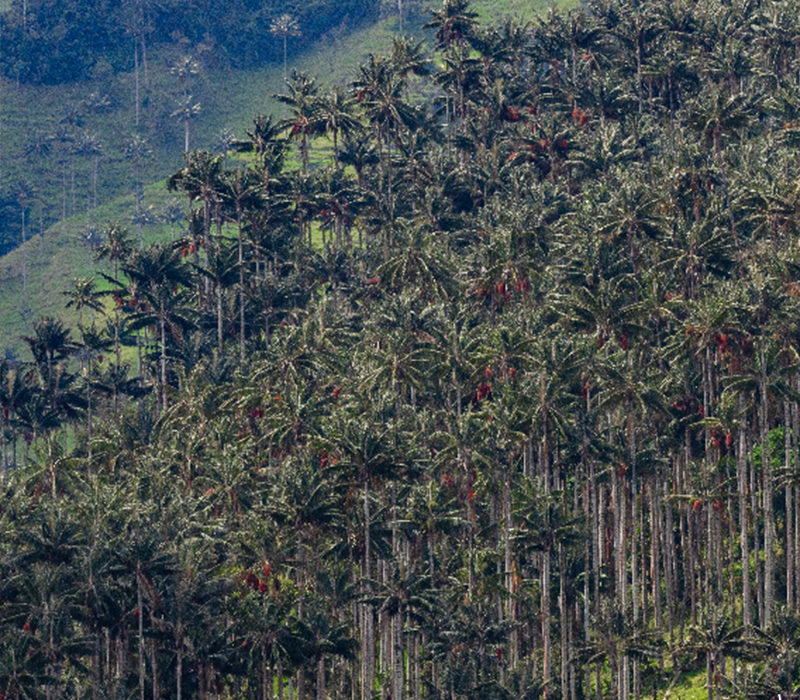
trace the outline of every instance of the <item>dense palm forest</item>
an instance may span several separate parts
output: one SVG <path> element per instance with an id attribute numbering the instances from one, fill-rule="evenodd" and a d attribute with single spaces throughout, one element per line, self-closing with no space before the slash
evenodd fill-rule
<path id="1" fill-rule="evenodd" d="M 797 243 L 800 202 L 800 8 L 796 2 L 599 0 L 567 14 L 554 12 L 532 26 L 479 27 L 465 0 L 446 0 L 429 22 L 434 49 L 399 38 L 388 56 L 369 56 L 346 89 L 322 90 L 304 73 L 286 81 L 283 115 L 255 118 L 234 160 L 192 151 L 168 186 L 185 197 L 188 235 L 146 248 L 119 225 L 105 232 L 103 278 L 76 280 L 63 299 L 82 319 L 76 330 L 42 317 L 26 339 L 33 361 L 3 363 L 0 390 L 3 473 L 0 524 L 0 698 L 614 698 L 665 697 L 686 674 L 699 676 L 709 699 L 791 697 L 800 681 L 800 256 Z"/>

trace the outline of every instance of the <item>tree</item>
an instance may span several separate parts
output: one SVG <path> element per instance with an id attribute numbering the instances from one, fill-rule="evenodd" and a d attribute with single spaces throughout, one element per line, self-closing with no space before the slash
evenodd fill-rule
<path id="1" fill-rule="evenodd" d="M 16 189 L 16 199 L 20 208 L 21 226 L 22 273 L 23 279 L 23 316 L 27 316 L 30 311 L 28 292 L 27 258 L 26 239 L 26 212 L 28 207 L 28 203 L 33 194 L 31 186 L 25 182 L 20 182 Z"/>
<path id="2" fill-rule="evenodd" d="M 178 287 L 192 283 L 187 269 L 181 264 L 180 252 L 170 246 L 155 244 L 131 255 L 122 266 L 123 271 L 135 287 L 139 297 L 133 296 L 134 310 L 131 329 L 153 325 L 157 325 L 160 340 L 160 377 L 162 409 L 166 411 L 168 405 L 167 392 L 167 325 L 176 335 L 184 328 L 191 326 L 191 322 L 176 302 Z"/>
<path id="3" fill-rule="evenodd" d="M 183 124 L 184 130 L 184 153 L 190 153 L 190 124 L 201 113 L 201 106 L 199 102 L 195 102 L 192 94 L 186 94 L 176 100 L 176 106 L 170 116 L 175 118 Z"/>
<path id="4" fill-rule="evenodd" d="M 92 313 L 92 327 L 94 327 L 94 312 L 102 310 L 103 306 L 99 299 L 100 293 L 95 290 L 94 278 L 75 278 L 73 289 L 62 293 L 69 298 L 66 304 L 66 308 L 73 308 L 77 309 L 79 316 L 79 327 L 83 329 L 83 309 L 86 308 L 90 309 Z"/>
<path id="5" fill-rule="evenodd" d="M 297 37 L 302 36 L 299 23 L 295 17 L 288 13 L 283 13 L 271 22 L 270 27 L 270 31 L 274 37 L 281 37 L 283 45 L 283 79 L 285 85 L 287 82 L 287 45 L 288 37 Z"/>

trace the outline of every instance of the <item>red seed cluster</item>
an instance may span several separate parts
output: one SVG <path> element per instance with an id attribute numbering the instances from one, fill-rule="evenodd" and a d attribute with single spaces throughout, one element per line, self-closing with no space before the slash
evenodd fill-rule
<path id="1" fill-rule="evenodd" d="M 263 578 L 257 575 L 252 571 L 248 571 L 244 580 L 246 586 L 263 595 L 268 592 L 268 581 L 272 574 L 271 566 L 267 561 L 262 565 L 260 573 L 263 575 Z"/>

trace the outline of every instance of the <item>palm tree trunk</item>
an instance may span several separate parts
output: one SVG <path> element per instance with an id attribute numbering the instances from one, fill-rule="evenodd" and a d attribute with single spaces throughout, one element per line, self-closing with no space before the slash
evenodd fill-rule
<path id="1" fill-rule="evenodd" d="M 784 489 L 785 507 L 784 545 L 786 574 L 786 605 L 789 610 L 793 609 L 794 601 L 793 597 L 794 589 L 794 573 L 795 569 L 793 555 L 794 550 L 792 542 L 793 522 L 795 517 L 792 486 L 787 484 Z M 784 470 L 788 474 L 792 466 L 791 420 L 791 409 L 789 401 L 784 401 Z"/>
<path id="2" fill-rule="evenodd" d="M 244 364 L 245 354 L 245 304 L 244 281 L 243 256 L 243 243 L 241 213 L 241 206 L 237 200 L 237 219 L 238 241 L 239 288 L 240 336 L 240 362 Z"/>
<path id="3" fill-rule="evenodd" d="M 138 628 L 138 654 L 139 694 L 140 700 L 144 700 L 145 694 L 145 645 L 143 631 L 142 587 L 141 582 L 142 575 L 141 568 L 141 562 L 137 562 L 136 572 L 137 592 L 137 606 Z"/>
<path id="4" fill-rule="evenodd" d="M 92 210 L 93 216 L 92 221 L 94 225 L 97 225 L 97 192 L 98 178 L 99 156 L 98 154 L 94 154 L 93 159 L 93 201 Z M 91 244 L 90 249 L 91 251 Z"/>
<path id="5" fill-rule="evenodd" d="M 752 527 L 752 537 L 753 559 L 755 563 L 756 585 L 756 599 L 757 623 L 763 626 L 764 602 L 763 569 L 761 565 L 761 559 L 759 539 L 759 528 L 758 479 L 754 460 L 749 457 L 749 482 L 748 487 L 750 495 L 750 523 Z M 752 442 L 748 441 L 752 445 L 755 441 L 755 435 Z"/>
<path id="6" fill-rule="evenodd" d="M 167 408 L 166 369 L 166 317 L 164 300 L 162 298 L 160 308 L 160 316 L 161 354 L 160 360 L 162 399 L 162 408 L 165 412 Z"/>
<path id="7" fill-rule="evenodd" d="M 157 640 L 153 639 L 150 646 L 152 684 L 152 696 L 153 700 L 157 700 L 161 697 L 158 673 L 158 645 Z M 153 620 L 153 615 L 151 610 L 151 623 Z"/>
<path id="8" fill-rule="evenodd" d="M 175 675 L 176 685 L 176 696 L 177 700 L 181 700 L 182 696 L 183 654 L 182 633 L 180 616 L 179 615 L 176 630 L 176 671 Z"/>
<path id="9" fill-rule="evenodd" d="M 64 236 L 66 231 L 67 197 L 67 189 L 66 185 L 67 179 L 67 163 L 65 159 L 63 163 L 62 174 L 62 200 L 61 223 L 60 229 L 62 237 Z"/>
<path id="10" fill-rule="evenodd" d="M 567 603 L 566 560 L 565 549 L 563 543 L 559 542 L 558 547 L 559 573 L 559 619 L 560 641 L 560 668 L 561 698 L 567 700 L 569 689 L 569 664 L 570 652 L 568 646 L 569 613 Z"/>
<path id="11" fill-rule="evenodd" d="M 27 316 L 30 309 L 28 293 L 27 264 L 26 230 L 26 224 L 25 207 L 21 205 L 21 242 L 22 264 L 23 288 L 23 314 Z"/>
<path id="12" fill-rule="evenodd" d="M 316 664 L 316 700 L 324 700 L 325 696 L 325 667 L 324 656 L 320 654 Z"/>
<path id="13" fill-rule="evenodd" d="M 138 44 L 135 37 L 134 40 L 134 66 L 135 88 L 135 125 L 138 129 L 140 122 L 140 88 L 139 65 L 139 55 Z"/>
<path id="14" fill-rule="evenodd" d="M 374 687 L 374 638 L 373 629 L 374 621 L 372 607 L 369 603 L 364 603 L 362 607 L 364 626 L 362 637 L 362 700 L 367 700 L 371 698 Z M 364 529 L 364 552 L 362 585 L 364 597 L 368 596 L 371 591 L 370 581 L 371 577 L 371 555 L 370 526 L 371 520 L 369 498 L 369 477 L 365 471 L 363 478 L 363 507 Z"/>
<path id="15" fill-rule="evenodd" d="M 218 280 L 217 285 L 216 303 L 217 319 L 217 348 L 218 356 L 221 357 L 223 348 L 223 322 L 222 285 Z"/>
<path id="16" fill-rule="evenodd" d="M 551 629 L 550 596 L 551 577 L 550 570 L 550 554 L 549 550 L 545 550 L 541 555 L 541 607 L 543 658 L 542 680 L 545 686 L 545 696 L 551 676 L 551 650 L 550 627 Z"/>
<path id="17" fill-rule="evenodd" d="M 392 700 L 403 700 L 405 696 L 404 689 L 404 660 L 403 629 L 403 611 L 402 607 L 392 616 L 391 623 L 392 650 L 391 651 L 391 671 L 393 692 L 391 696 Z"/>
<path id="18" fill-rule="evenodd" d="M 764 571 L 764 611 L 763 626 L 767 627 L 771 622 L 775 599 L 774 589 L 775 583 L 775 554 L 774 550 L 775 536 L 775 524 L 773 504 L 773 478 L 769 440 L 769 424 L 766 367 L 766 339 L 762 339 L 760 351 L 761 357 L 760 392 L 760 423 L 762 451 L 763 502 L 764 516 L 764 548 L 765 552 Z"/>

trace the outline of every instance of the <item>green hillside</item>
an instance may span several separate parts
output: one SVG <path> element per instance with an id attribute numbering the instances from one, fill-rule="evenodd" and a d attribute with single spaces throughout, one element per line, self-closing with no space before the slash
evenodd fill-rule
<path id="1" fill-rule="evenodd" d="M 14 144 L 27 143 L 35 134 L 47 134 L 58 128 L 57 115 L 65 113 L 65 105 L 76 105 L 90 95 L 107 95 L 112 106 L 85 117 L 88 130 L 98 134 L 113 157 L 100 159 L 101 194 L 125 192 L 98 206 L 97 215 L 87 213 L 86 200 L 91 188 L 92 164 L 87 158 L 76 165 L 74 196 L 72 178 L 67 177 L 67 221 L 47 225 L 43 236 L 37 236 L 27 244 L 30 314 L 23 314 L 23 253 L 18 248 L 0 259 L 0 347 L 25 352 L 19 336 L 30 332 L 30 321 L 38 315 L 52 315 L 74 320 L 64 307 L 60 292 L 70 287 L 74 278 L 92 275 L 86 243 L 87 230 L 92 227 L 100 231 L 109 223 L 120 223 L 134 230 L 135 207 L 132 163 L 125 153 L 125 142 L 130 139 L 134 116 L 130 98 L 134 92 L 133 74 L 127 73 L 103 81 L 47 87 L 19 86 L 0 78 L 0 90 L 6 98 L 0 102 L 0 145 L 0 170 L 7 178 L 22 177 L 30 183 L 49 183 L 50 197 L 60 197 L 62 173 L 50 158 L 41 168 L 23 175 L 9 175 L 19 170 L 19 163 L 9 163 L 7 152 L 15 150 Z M 201 114 L 192 128 L 191 147 L 217 151 L 223 131 L 241 138 L 257 113 L 283 115 L 282 108 L 271 96 L 282 89 L 282 66 L 271 66 L 256 70 L 224 71 L 204 70 L 197 80 Z M 322 85 L 348 84 L 367 55 L 388 50 L 397 31 L 397 19 L 391 18 L 348 33 L 334 31 L 312 51 L 304 53 L 289 68 L 309 73 Z M 181 150 L 182 126 L 167 117 L 162 107 L 160 114 L 149 116 L 163 131 L 151 126 L 152 156 L 142 163 L 142 181 L 158 182 L 184 165 Z M 546 6 L 517 0 L 476 1 L 473 8 L 484 21 L 499 21 L 508 16 L 529 17 Z M 170 200 L 161 183 L 146 187 L 142 208 L 156 220 Z M 151 71 L 151 93 L 162 94 L 174 88 L 174 78 L 162 66 L 177 58 L 170 53 L 152 62 L 163 69 Z M 28 235 L 41 233 L 42 206 L 49 218 L 60 215 L 59 202 L 34 203 L 29 210 Z M 170 227 L 162 223 L 148 224 L 141 224 L 144 236 L 151 240 Z M 408 31 L 424 36 L 420 24 Z"/>

